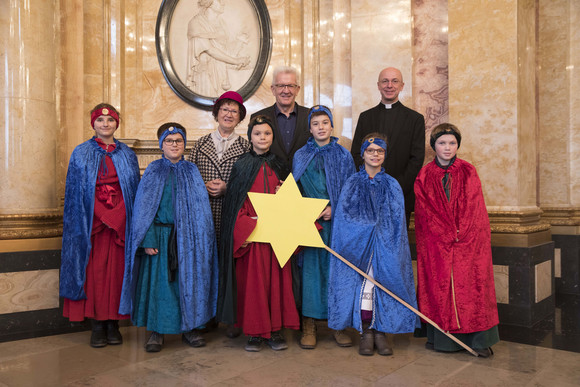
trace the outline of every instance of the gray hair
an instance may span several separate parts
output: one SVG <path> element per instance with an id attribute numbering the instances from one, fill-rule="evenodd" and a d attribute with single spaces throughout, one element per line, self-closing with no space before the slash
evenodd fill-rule
<path id="1" fill-rule="evenodd" d="M 277 76 L 282 73 L 287 73 L 294 74 L 296 79 L 296 82 L 299 86 L 299 76 L 298 72 L 294 67 L 288 66 L 279 66 L 275 68 L 274 67 L 272 82 L 272 84 L 275 84 Z"/>

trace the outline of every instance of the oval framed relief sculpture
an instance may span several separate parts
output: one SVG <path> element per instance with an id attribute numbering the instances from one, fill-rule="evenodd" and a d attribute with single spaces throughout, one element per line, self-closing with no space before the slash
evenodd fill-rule
<path id="1" fill-rule="evenodd" d="M 269 64 L 272 45 L 272 37 L 270 17 L 264 0 L 163 0 L 159 12 L 156 27 L 156 46 L 158 58 L 162 72 L 171 89 L 184 101 L 196 107 L 211 111 L 215 99 L 228 90 L 237 91 L 246 100 L 255 92 L 262 82 Z"/>

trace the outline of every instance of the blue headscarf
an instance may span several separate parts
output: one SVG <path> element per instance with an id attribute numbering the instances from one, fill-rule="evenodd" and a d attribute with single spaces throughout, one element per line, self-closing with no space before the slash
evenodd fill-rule
<path id="1" fill-rule="evenodd" d="M 184 143 L 184 149 L 186 146 L 186 135 L 182 129 L 175 127 L 169 127 L 169 128 L 165 130 L 161 136 L 159 138 L 159 145 L 160 149 L 163 149 L 163 142 L 165 138 L 169 135 L 179 133 L 183 137 Z"/>
<path id="2" fill-rule="evenodd" d="M 361 157 L 364 157 L 364 153 L 367 148 L 372 144 L 373 144 L 377 145 L 386 150 L 387 150 L 387 145 L 386 143 L 383 139 L 379 138 L 373 137 L 368 139 L 362 144 L 361 149 Z"/>
<path id="3" fill-rule="evenodd" d="M 309 112 L 308 119 L 308 126 L 310 129 L 311 116 L 312 118 L 313 113 L 322 112 L 323 112 L 329 117 L 331 124 L 331 125 L 334 129 L 333 121 L 333 117 L 331 112 L 326 106 L 320 105 L 316 105 L 311 108 Z"/>

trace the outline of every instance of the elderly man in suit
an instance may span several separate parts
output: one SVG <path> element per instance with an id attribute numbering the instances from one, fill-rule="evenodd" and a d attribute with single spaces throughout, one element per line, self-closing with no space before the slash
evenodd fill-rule
<path id="1" fill-rule="evenodd" d="M 384 134 L 387 138 L 387 153 L 383 166 L 386 172 L 397 180 L 401 186 L 405 197 L 405 207 L 407 226 L 414 207 L 414 182 L 423 164 L 425 153 L 425 124 L 424 117 L 419 113 L 403 105 L 399 100 L 399 95 L 404 86 L 402 74 L 398 69 L 390 67 L 382 70 L 379 75 L 377 84 L 381 97 L 381 102 L 376 106 L 360 114 L 352 144 L 351 152 L 357 166 L 363 165 L 360 150 L 363 138 L 369 133 L 376 132 Z"/>
<path id="2" fill-rule="evenodd" d="M 309 109 L 297 104 L 295 100 L 300 89 L 297 72 L 296 68 L 285 66 L 274 68 L 271 90 L 276 100 L 275 104 L 252 114 L 252 118 L 258 115 L 264 115 L 270 118 L 274 125 L 274 142 L 269 150 L 285 161 L 291 169 L 294 153 L 305 145 L 310 135 L 308 124 L 308 117 Z"/>

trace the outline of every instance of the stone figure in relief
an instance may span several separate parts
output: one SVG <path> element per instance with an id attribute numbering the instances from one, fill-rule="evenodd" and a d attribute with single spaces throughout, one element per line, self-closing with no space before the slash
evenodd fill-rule
<path id="1" fill-rule="evenodd" d="M 231 85 L 228 73 L 228 69 L 236 71 L 247 68 L 250 62 L 250 57 L 239 55 L 248 43 L 248 34 L 244 32 L 237 32 L 235 37 L 229 34 L 229 30 L 222 16 L 224 9 L 223 0 L 198 0 L 199 12 L 189 21 L 187 34 L 188 40 L 188 57 L 186 86 L 199 95 L 215 97 L 230 89 Z"/>

